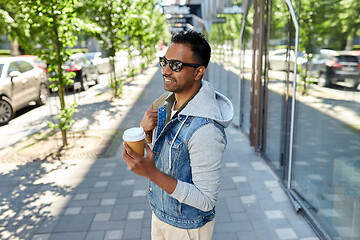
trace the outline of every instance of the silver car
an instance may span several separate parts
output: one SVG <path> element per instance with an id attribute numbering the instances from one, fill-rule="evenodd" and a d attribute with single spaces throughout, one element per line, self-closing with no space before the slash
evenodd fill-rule
<path id="1" fill-rule="evenodd" d="M 87 52 L 89 53 L 85 53 L 86 57 L 90 60 L 91 60 L 94 65 L 96 66 L 99 73 L 100 74 L 108 73 L 111 72 L 112 68 L 109 58 L 105 57 L 106 58 L 102 57 L 102 53 L 100 52 Z"/>
<path id="2" fill-rule="evenodd" d="M 16 111 L 26 106 L 31 102 L 35 101 L 37 105 L 41 105 L 45 104 L 49 96 L 49 91 L 47 78 L 45 72 L 34 63 L 30 58 L 22 57 L 0 57 L 0 125 L 7 124 L 14 116 Z"/>

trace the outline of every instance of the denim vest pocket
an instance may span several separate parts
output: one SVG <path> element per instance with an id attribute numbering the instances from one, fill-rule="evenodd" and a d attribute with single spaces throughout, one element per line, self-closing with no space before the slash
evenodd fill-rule
<path id="1" fill-rule="evenodd" d="M 169 208 L 170 206 L 170 209 L 171 215 L 180 217 L 181 215 L 182 217 L 182 204 L 177 200 L 173 198 L 172 199 L 169 195 L 169 199 L 168 199 L 170 203 Z"/>
<path id="2" fill-rule="evenodd" d="M 180 149 L 182 143 L 184 143 L 180 140 L 180 136 L 177 136 L 174 140 L 175 134 L 171 133 L 171 134 L 166 135 L 166 141 L 168 145 L 171 145 L 172 143 L 172 149 Z"/>
<path id="3" fill-rule="evenodd" d="M 177 209 L 178 215 L 181 216 L 182 214 L 182 205 L 183 204 L 179 203 Z"/>

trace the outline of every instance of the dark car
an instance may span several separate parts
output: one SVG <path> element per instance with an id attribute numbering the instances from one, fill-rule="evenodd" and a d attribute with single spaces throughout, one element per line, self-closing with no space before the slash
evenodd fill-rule
<path id="1" fill-rule="evenodd" d="M 357 88 L 360 82 L 360 64 L 358 58 L 355 56 L 345 52 L 338 52 L 331 54 L 322 54 L 314 56 L 314 57 L 309 66 L 309 70 L 318 78 L 318 85 L 323 87 L 327 87 L 340 82 L 346 82 L 350 83 L 352 88 Z"/>
<path id="2" fill-rule="evenodd" d="M 73 77 L 74 83 L 74 90 L 79 90 L 77 89 L 86 90 L 90 87 L 89 86 L 90 82 L 97 84 L 99 75 L 97 67 L 82 53 L 77 53 L 70 56 L 70 60 L 65 64 L 66 66 L 66 71 L 71 72 L 75 72 L 76 74 L 74 78 Z"/>
<path id="3" fill-rule="evenodd" d="M 360 50 L 351 50 L 353 51 L 349 51 L 349 54 L 356 56 L 358 59 L 360 64 Z"/>
<path id="4" fill-rule="evenodd" d="M 26 106 L 31 102 L 35 101 L 37 105 L 42 105 L 46 103 L 49 96 L 49 91 L 47 78 L 45 72 L 34 63 L 30 58 L 24 57 L 0 57 L 0 125 L 7 124 L 14 116 L 17 110 Z"/>

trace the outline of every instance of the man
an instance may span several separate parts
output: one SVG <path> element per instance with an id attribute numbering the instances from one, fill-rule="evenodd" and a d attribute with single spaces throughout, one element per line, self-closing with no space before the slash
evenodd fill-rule
<path id="1" fill-rule="evenodd" d="M 153 214 L 151 235 L 153 240 L 162 239 L 172 240 L 181 239 L 190 239 L 211 240 L 214 226 L 215 206 L 220 185 L 220 171 L 222 163 L 222 155 L 226 146 L 226 138 L 224 130 L 230 123 L 233 116 L 233 108 L 231 102 L 224 96 L 214 91 L 209 82 L 201 81 L 210 60 L 211 50 L 209 45 L 202 35 L 194 31 L 186 31 L 172 36 L 171 43 L 165 55 L 159 59 L 164 81 L 164 87 L 168 92 L 153 103 L 151 108 L 145 113 L 140 125 L 147 134 L 146 141 L 152 144 L 152 150 L 146 145 L 146 156 L 142 157 L 133 152 L 128 146 L 124 143 L 123 157 L 130 170 L 141 176 L 149 178 L 149 200 Z"/>

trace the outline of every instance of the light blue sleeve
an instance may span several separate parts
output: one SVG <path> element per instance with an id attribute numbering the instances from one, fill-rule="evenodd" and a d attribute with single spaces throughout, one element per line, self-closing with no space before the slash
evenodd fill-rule
<path id="1" fill-rule="evenodd" d="M 226 146 L 226 143 L 220 130 L 212 124 L 207 124 L 196 131 L 190 140 L 188 145 L 189 149 L 193 182 L 195 184 L 191 184 L 184 182 L 178 180 L 177 185 L 171 196 L 181 202 L 199 209 L 203 211 L 208 211 L 213 209 L 216 203 L 220 185 L 220 174 L 222 162 L 222 156 Z"/>

